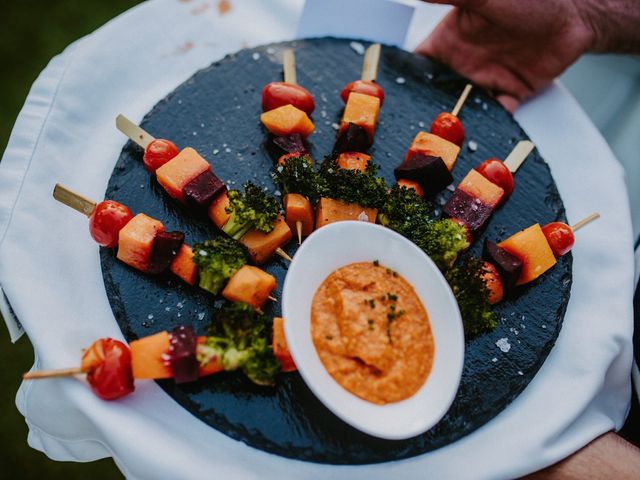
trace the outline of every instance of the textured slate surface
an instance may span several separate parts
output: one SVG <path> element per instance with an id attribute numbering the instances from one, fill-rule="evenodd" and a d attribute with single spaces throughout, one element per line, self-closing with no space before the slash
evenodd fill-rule
<path id="1" fill-rule="evenodd" d="M 502 320 L 495 331 L 467 342 L 462 382 L 453 406 L 441 422 L 423 435 L 404 441 L 385 441 L 362 434 L 337 419 L 311 394 L 297 373 L 282 375 L 276 388 L 258 388 L 237 374 L 219 374 L 189 385 L 160 384 L 176 401 L 205 422 L 232 438 L 263 450 L 296 459 L 335 464 L 375 463 L 415 456 L 457 440 L 495 417 L 526 387 L 541 366 L 559 333 L 571 286 L 571 255 L 566 255 L 550 272 L 521 290 L 515 300 L 502 303 L 496 308 Z M 142 123 L 155 137 L 170 138 L 181 147 L 194 146 L 213 166 L 214 171 L 232 187 L 250 179 L 278 194 L 268 175 L 273 165 L 264 143 L 266 136 L 259 123 L 261 88 L 268 82 L 282 79 L 279 53 L 285 45 L 296 47 L 299 83 L 314 93 L 317 106 L 312 118 L 318 128 L 310 138 L 314 158 L 320 159 L 332 149 L 335 132 L 332 124 L 339 121 L 343 105 L 338 94 L 344 84 L 359 77 L 362 59 L 346 40 L 316 39 L 239 51 L 199 72 L 156 105 Z M 450 110 L 466 81 L 439 65 L 395 48 L 383 47 L 379 80 L 386 93 L 372 154 L 390 185 L 393 180 L 393 168 L 399 163 L 417 130 L 426 129 L 441 110 Z M 101 255 L 105 287 L 117 321 L 129 340 L 186 323 L 202 333 L 215 314 L 216 302 L 211 296 L 168 275 L 152 278 L 139 273 L 115 260 L 114 252 L 103 249 Z M 183 230 L 190 245 L 218 233 L 206 217 L 198 216 L 171 201 L 141 165 L 142 151 L 129 142 L 122 150 L 105 196 L 127 204 L 134 212 L 144 212 L 162 221 L 168 230 Z M 494 216 L 472 250 L 478 255 L 485 235 L 497 241 L 529 225 L 564 219 L 564 208 L 547 165 L 535 150 L 517 174 L 515 194 Z M 489 157 L 505 158 L 517 141 L 528 137 L 508 113 L 480 91 L 474 91 L 460 114 L 469 140 L 477 143 L 477 150 L 464 145 L 454 172 L 456 185 L 469 169 Z M 282 260 L 274 260 L 265 267 L 282 284 L 286 270 Z M 495 342 L 505 337 L 511 346 L 508 352 L 500 351 Z M 278 304 L 272 304 L 266 313 L 280 314 Z M 446 190 L 438 201 L 442 202 L 452 193 Z M 293 255 L 295 245 L 286 248 Z"/>

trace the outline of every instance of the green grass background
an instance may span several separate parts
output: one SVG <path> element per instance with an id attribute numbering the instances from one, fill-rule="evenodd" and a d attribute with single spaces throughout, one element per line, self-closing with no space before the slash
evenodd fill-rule
<path id="1" fill-rule="evenodd" d="M 62 51 L 67 45 L 96 29 L 112 18 L 140 2 L 133 0 L 0 0 L 0 62 L 3 72 L 0 78 L 0 152 L 4 151 L 13 125 L 32 84 L 51 58 Z M 88 479 L 95 480 L 123 478 L 111 459 L 86 464 L 51 461 L 43 454 L 30 448 L 27 443 L 27 426 L 15 406 L 15 395 L 21 381 L 20 374 L 32 367 L 33 353 L 31 345 L 25 336 L 14 345 L 11 344 L 4 323 L 0 321 L 0 478 L 23 479 Z"/>

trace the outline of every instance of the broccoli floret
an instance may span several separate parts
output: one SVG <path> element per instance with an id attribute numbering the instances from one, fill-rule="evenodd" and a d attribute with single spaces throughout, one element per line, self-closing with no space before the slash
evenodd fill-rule
<path id="1" fill-rule="evenodd" d="M 368 163 L 365 172 L 340 168 L 335 157 L 327 157 L 320 167 L 319 173 L 321 189 L 320 196 L 327 197 L 349 203 L 355 203 L 365 207 L 375 208 L 379 209 L 385 202 L 387 195 L 387 186 L 382 178 L 376 176 L 379 167 L 371 162 Z"/>
<path id="2" fill-rule="evenodd" d="M 194 253 L 193 260 L 199 271 L 199 286 L 204 289 L 214 294 L 218 294 L 228 279 L 232 277 L 235 272 L 247 263 L 247 254 L 243 246 L 233 239 L 224 237 L 220 237 L 215 239 L 195 244 L 193 251 Z"/>
<path id="3" fill-rule="evenodd" d="M 226 208 L 226 212 L 232 215 L 224 226 L 223 231 L 236 240 L 243 236 L 249 230 L 254 228 L 262 232 L 267 233 L 273 230 L 274 226 L 279 210 L 278 202 L 272 197 L 268 195 L 259 187 L 251 182 L 244 183 L 244 193 L 234 190 L 228 191 L 228 196 L 230 205 Z"/>
<path id="4" fill-rule="evenodd" d="M 273 180 L 278 184 L 284 194 L 293 193 L 297 193 L 305 196 L 315 203 L 325 190 L 322 184 L 322 180 L 311 164 L 310 158 L 306 153 L 299 156 L 288 158 L 284 165 L 278 165 L 272 175 Z"/>
<path id="5" fill-rule="evenodd" d="M 458 266 L 450 269 L 444 274 L 457 300 L 463 322 L 466 338 L 470 339 L 482 333 L 492 330 L 497 326 L 498 320 L 497 315 L 491 310 L 488 298 L 489 292 L 485 282 L 481 277 L 484 272 L 483 264 L 480 260 L 469 257 Z"/>
<path id="6" fill-rule="evenodd" d="M 431 220 L 433 213 L 433 209 L 432 205 L 416 194 L 415 190 L 395 184 L 391 189 L 378 215 L 378 221 L 383 225 L 414 241 L 413 234 L 426 223 Z"/>
<path id="7" fill-rule="evenodd" d="M 268 317 L 253 310 L 250 306 L 243 303 L 228 303 L 221 309 L 209 330 L 209 334 L 203 344 L 198 346 L 197 357 L 201 365 L 206 365 L 213 357 L 220 359 L 226 371 L 241 370 L 252 381 L 259 385 L 270 385 L 274 384 L 276 374 L 280 372 L 280 364 L 274 356 L 271 346 L 272 328 L 272 320 Z"/>
<path id="8" fill-rule="evenodd" d="M 451 267 L 458 257 L 460 253 L 466 250 L 470 247 L 465 227 L 449 219 L 441 219 L 427 222 L 417 229 L 414 235 L 416 244 L 427 253 L 440 269 L 444 271 Z"/>

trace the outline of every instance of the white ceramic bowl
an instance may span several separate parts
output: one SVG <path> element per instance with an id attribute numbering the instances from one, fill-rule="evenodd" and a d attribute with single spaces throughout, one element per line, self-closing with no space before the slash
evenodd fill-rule
<path id="1" fill-rule="evenodd" d="M 305 240 L 293 258 L 284 283 L 282 301 L 285 334 L 290 351 L 302 377 L 312 391 L 333 413 L 352 426 L 368 434 L 385 439 L 403 439 L 415 436 L 428 430 L 442 418 L 452 403 L 460 382 L 464 357 L 464 334 L 458 306 L 450 287 L 431 259 L 409 240 L 387 228 L 370 223 L 350 221 L 331 224 L 316 231 Z M 411 398 L 381 406 L 361 399 L 340 386 L 325 369 L 316 351 L 311 334 L 311 305 L 314 294 L 326 277 L 336 269 L 355 262 L 372 262 L 379 259 L 380 264 L 396 271 L 411 284 L 427 310 L 435 343 L 435 355 L 432 370 L 423 386 Z"/>

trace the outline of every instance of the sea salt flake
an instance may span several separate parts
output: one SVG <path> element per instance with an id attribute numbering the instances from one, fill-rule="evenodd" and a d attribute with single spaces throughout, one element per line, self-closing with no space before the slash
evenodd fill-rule
<path id="1" fill-rule="evenodd" d="M 494 363 L 495 363 L 499 360 L 495 357 L 493 357 L 491 361 Z"/>
<path id="2" fill-rule="evenodd" d="M 231 153 L 231 149 L 227 147 L 226 149 L 225 147 L 225 152 L 227 153 Z"/>
<path id="3" fill-rule="evenodd" d="M 425 127 L 425 123 L 423 121 L 419 121 L 418 124 L 418 125 L 420 128 L 424 128 Z"/>
<path id="4" fill-rule="evenodd" d="M 147 319 L 151 320 L 155 317 L 154 316 L 153 314 L 149 314 L 147 317 Z"/>
<path id="5" fill-rule="evenodd" d="M 523 372 L 519 370 L 517 373 L 518 373 L 518 375 L 522 376 L 523 374 Z"/>
<path id="6" fill-rule="evenodd" d="M 205 313 L 203 312 L 199 312 L 197 316 L 199 320 L 203 320 L 205 316 Z"/>
<path id="7" fill-rule="evenodd" d="M 508 340 L 508 338 L 504 337 L 506 338 L 502 338 L 497 341 L 496 340 L 496 345 L 503 353 L 507 353 L 511 349 L 511 345 Z"/>
<path id="8" fill-rule="evenodd" d="M 406 83 L 406 79 L 403 77 L 397 77 L 396 79 L 396 83 L 400 84 L 404 84 Z"/>
<path id="9" fill-rule="evenodd" d="M 473 152 L 474 152 L 477 150 L 478 146 L 477 142 L 473 141 L 469 141 L 468 144 L 468 149 Z"/>
<path id="10" fill-rule="evenodd" d="M 216 155 L 221 151 L 218 149 L 214 149 L 213 152 L 214 155 Z"/>
<path id="11" fill-rule="evenodd" d="M 334 123 L 331 124 L 331 125 L 334 130 L 338 130 L 340 126 L 338 125 L 340 124 L 338 124 L 334 122 Z"/>
<path id="12" fill-rule="evenodd" d="M 252 57 L 254 61 L 256 61 L 260 59 L 260 54 L 256 52 L 257 53 L 253 53 Z"/>
<path id="13" fill-rule="evenodd" d="M 357 54 L 362 55 L 365 53 L 365 47 L 359 42 L 352 41 L 350 44 L 350 46 Z"/>
<path id="14" fill-rule="evenodd" d="M 369 218 L 367 214 L 363 211 L 358 215 L 357 220 L 360 221 L 368 222 L 369 220 Z"/>

